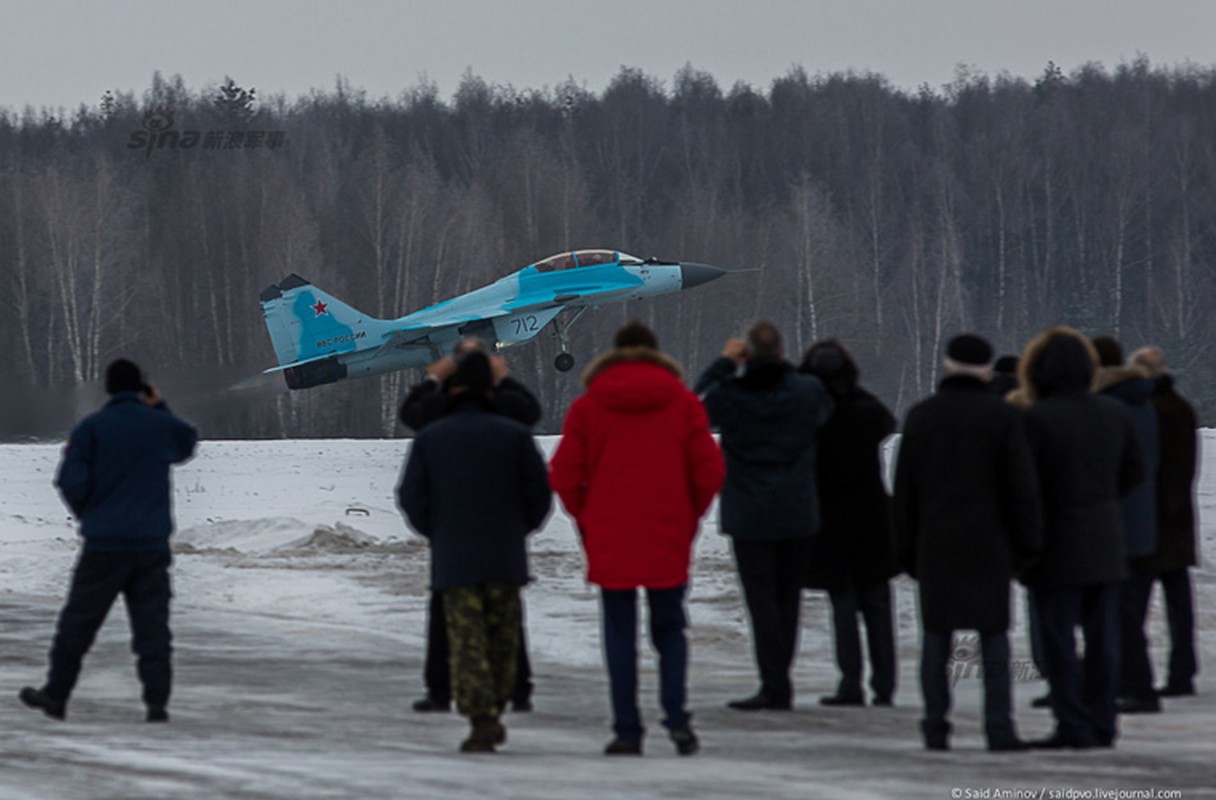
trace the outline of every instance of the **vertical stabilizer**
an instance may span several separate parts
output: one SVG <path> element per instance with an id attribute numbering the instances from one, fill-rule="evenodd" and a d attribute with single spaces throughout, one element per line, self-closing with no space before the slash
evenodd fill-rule
<path id="1" fill-rule="evenodd" d="M 260 298 L 266 324 L 280 367 L 325 357 L 380 346 L 382 334 L 386 332 L 389 323 L 369 316 L 339 300 L 297 275 L 292 274 L 276 285 L 272 284 L 261 293 Z"/>

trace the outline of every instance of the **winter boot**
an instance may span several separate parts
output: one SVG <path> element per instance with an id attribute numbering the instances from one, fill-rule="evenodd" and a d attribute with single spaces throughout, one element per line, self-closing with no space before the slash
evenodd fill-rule
<path id="1" fill-rule="evenodd" d="M 460 751 L 468 753 L 487 752 L 495 752 L 495 745 L 504 742 L 506 737 L 505 729 L 497 719 L 489 717 L 482 717 L 472 720 L 470 734 L 460 747 Z"/>
<path id="2" fill-rule="evenodd" d="M 682 756 L 691 756 L 698 752 L 699 748 L 699 741 L 691 727 L 671 729 L 669 735 L 676 748 L 678 754 Z"/>
<path id="3" fill-rule="evenodd" d="M 20 700 L 28 707 L 41 710 L 49 717 L 59 720 L 64 720 L 66 716 L 66 701 L 54 699 L 47 694 L 44 689 L 36 689 L 32 687 L 23 687 L 19 694 Z"/>
<path id="4" fill-rule="evenodd" d="M 630 740 L 615 738 L 605 747 L 604 754 L 612 756 L 621 755 L 631 755 L 642 756 L 642 744 L 640 740 Z"/>

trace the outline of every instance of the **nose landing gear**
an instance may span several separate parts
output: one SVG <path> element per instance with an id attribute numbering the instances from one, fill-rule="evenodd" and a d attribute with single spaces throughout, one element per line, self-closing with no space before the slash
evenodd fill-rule
<path id="1" fill-rule="evenodd" d="M 562 351 L 556 358 L 554 364 L 558 371 L 567 372 L 571 370 L 575 363 L 575 359 L 569 352 L 569 345 L 567 331 L 588 308 L 585 306 L 577 309 L 569 319 L 563 324 L 555 317 L 552 322 L 554 333 L 558 340 Z"/>

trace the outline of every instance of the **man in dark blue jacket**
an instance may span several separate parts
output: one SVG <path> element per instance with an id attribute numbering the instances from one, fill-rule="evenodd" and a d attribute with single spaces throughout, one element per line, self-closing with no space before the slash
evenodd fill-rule
<path id="1" fill-rule="evenodd" d="M 493 381 L 490 403 L 492 411 L 532 429 L 542 417 L 541 407 L 530 391 L 521 383 L 511 378 L 505 359 L 500 355 L 490 355 L 486 342 L 479 337 L 469 336 L 457 341 L 452 353 L 427 367 L 427 377 L 411 389 L 399 412 L 400 423 L 417 432 L 446 415 L 451 399 L 449 382 L 463 357 L 474 352 L 482 352 L 490 358 Z M 446 624 L 441 592 L 432 590 L 429 608 L 423 675 L 427 694 L 413 703 L 411 708 L 420 712 L 446 712 L 450 710 L 452 697 Z M 523 712 L 532 711 L 532 673 L 524 632 L 521 627 L 515 687 L 512 696 L 512 710 Z"/>
<path id="2" fill-rule="evenodd" d="M 785 357 L 780 333 L 771 322 L 758 322 L 749 330 L 746 341 L 733 338 L 697 382 L 695 391 L 701 395 L 713 426 L 719 430 L 727 469 L 719 504 L 721 533 L 730 536 L 751 623 L 761 686 L 755 695 L 728 703 L 737 710 L 790 710 L 794 698 L 789 674 L 797 647 L 801 590 L 808 571 L 813 536 L 820 525 L 815 465 L 817 431 L 831 415 L 833 403 L 819 378 L 797 373 Z"/>
<path id="3" fill-rule="evenodd" d="M 480 352 L 464 357 L 448 384 L 453 395 L 446 416 L 425 428 L 414 441 L 397 497 L 412 527 L 431 542 L 431 588 L 441 592 L 452 658 L 452 683 L 459 712 L 469 718 L 473 729 L 460 748 L 466 752 L 490 752 L 506 738 L 499 718 L 513 692 L 521 621 L 520 587 L 528 582 L 526 536 L 542 524 L 552 505 L 546 466 L 527 428 L 496 413 L 491 402 L 492 379 L 489 359 Z"/>
<path id="4" fill-rule="evenodd" d="M 169 466 L 189 459 L 198 440 L 195 429 L 172 414 L 153 386 L 144 382 L 138 366 L 122 358 L 107 366 L 106 389 L 111 398 L 104 408 L 84 419 L 71 433 L 55 483 L 73 514 L 80 520 L 84 544 L 50 652 L 50 667 L 46 684 L 40 689 L 22 688 L 20 700 L 56 719 L 65 719 L 67 701 L 77 681 L 83 660 L 117 595 L 123 594 L 132 630 L 132 648 L 138 658 L 138 672 L 149 722 L 168 721 L 166 708 L 171 688 L 171 633 L 169 628 L 170 562 L 169 537 L 173 529 Z"/>

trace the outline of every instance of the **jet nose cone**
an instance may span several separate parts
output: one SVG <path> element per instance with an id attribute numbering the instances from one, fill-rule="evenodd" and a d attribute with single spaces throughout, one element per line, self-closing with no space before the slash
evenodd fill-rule
<path id="1" fill-rule="evenodd" d="M 682 288 L 687 289 L 706 283 L 727 274 L 726 271 L 712 266 L 694 263 L 682 263 L 680 266 L 681 272 Z"/>

